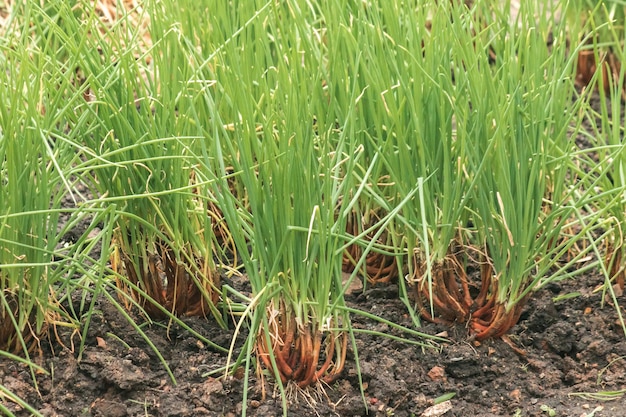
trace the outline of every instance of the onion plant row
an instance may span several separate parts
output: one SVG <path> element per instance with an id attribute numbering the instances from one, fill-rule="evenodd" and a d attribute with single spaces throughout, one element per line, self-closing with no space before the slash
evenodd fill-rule
<path id="1" fill-rule="evenodd" d="M 620 115 L 624 70 L 608 78 L 596 70 L 584 91 L 576 88 L 576 64 L 600 28 L 592 18 L 580 25 L 567 24 L 580 11 L 566 2 L 525 1 L 516 17 L 484 1 L 464 2 L 252 1 L 234 3 L 205 0 L 118 2 L 114 18 L 103 18 L 98 2 L 49 0 L 44 7 L 35 1 L 16 2 L 3 21 L 0 72 L 0 355 L 36 367 L 29 359 L 49 326 L 72 326 L 86 336 L 95 300 L 102 296 L 115 305 L 143 335 L 141 321 L 170 320 L 185 326 L 184 316 L 198 315 L 249 335 L 243 345 L 215 346 L 227 353 L 226 373 L 240 368 L 274 376 L 287 410 L 286 388 L 330 383 L 342 374 L 351 349 L 359 370 L 353 314 L 385 322 L 407 342 L 430 347 L 440 339 L 418 331 L 419 319 L 466 326 L 472 339 L 500 338 L 516 323 L 528 298 L 544 285 L 597 268 L 604 272 L 613 298 L 624 286 L 625 153 Z M 346 302 L 345 291 L 361 278 L 367 286 L 395 282 L 416 326 L 408 328 L 360 311 Z M 624 44 L 609 20 L 601 28 L 617 57 L 624 58 Z M 603 105 L 595 114 L 587 101 L 597 83 Z M 0 410 L 10 413 L 3 400 L 22 401 L 3 389 L 0 393 Z M 78 238 L 67 238 L 79 222 L 89 224 Z M 580 149 L 575 138 L 587 137 L 592 147 Z M 593 128 L 583 132 L 583 119 Z"/>

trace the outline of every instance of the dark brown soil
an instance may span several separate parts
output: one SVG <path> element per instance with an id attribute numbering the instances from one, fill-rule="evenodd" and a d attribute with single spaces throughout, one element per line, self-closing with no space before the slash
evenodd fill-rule
<path id="1" fill-rule="evenodd" d="M 626 390 L 626 338 L 619 324 L 615 306 L 602 303 L 601 292 L 591 292 L 602 283 L 602 278 L 587 276 L 573 281 L 549 285 L 531 298 L 519 323 L 510 334 L 510 341 L 526 354 L 519 353 L 501 339 L 478 344 L 469 340 L 464 329 L 425 324 L 421 330 L 431 334 L 447 332 L 450 342 L 431 349 L 361 333 L 355 336 L 365 397 L 360 393 L 356 362 L 352 353 L 340 380 L 322 389 L 290 393 L 290 416 L 575 416 L 626 416 L 626 398 L 619 396 L 608 402 L 581 394 Z M 236 416 L 242 413 L 243 377 L 205 377 L 207 372 L 226 364 L 226 355 L 201 343 L 187 331 L 175 326 L 153 325 L 145 328 L 147 335 L 165 357 L 177 380 L 174 385 L 151 348 L 110 303 L 101 300 L 96 307 L 81 360 L 70 350 L 68 336 L 62 336 L 66 348 L 55 341 L 44 352 L 40 362 L 50 375 L 38 375 L 39 393 L 34 387 L 27 369 L 3 358 L 0 363 L 0 382 L 47 416 L 93 416 L 112 417 L 135 416 Z M 353 306 L 406 326 L 412 325 L 407 310 L 397 295 L 397 286 L 390 285 L 352 294 L 347 298 Z M 264 388 L 254 376 L 249 380 L 248 413 L 252 416 L 276 416 L 282 414 L 280 397 L 267 379 Z M 228 346 L 233 330 L 222 330 L 210 320 L 191 318 L 185 321 L 194 329 L 222 346 Z M 387 326 L 359 316 L 353 316 L 354 327 L 401 335 Z M 456 394 L 451 400 L 435 406 L 433 400 L 450 393 Z M 17 416 L 30 415 L 15 404 L 6 403 Z M 580 291 L 580 296 L 556 302 L 554 297 Z M 620 300 L 622 313 L 626 304 L 622 296 Z"/>

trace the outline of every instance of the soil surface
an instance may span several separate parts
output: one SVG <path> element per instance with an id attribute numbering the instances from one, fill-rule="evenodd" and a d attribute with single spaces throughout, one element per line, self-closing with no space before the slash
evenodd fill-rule
<path id="1" fill-rule="evenodd" d="M 603 302 L 601 292 L 592 291 L 603 283 L 601 277 L 587 276 L 581 279 L 552 284 L 536 293 L 529 301 L 519 323 L 511 331 L 507 342 L 501 339 L 480 343 L 472 342 L 463 327 L 450 327 L 425 323 L 420 330 L 430 334 L 447 334 L 449 341 L 432 350 L 387 338 L 357 333 L 356 342 L 364 392 L 361 396 L 355 358 L 352 352 L 341 377 L 332 385 L 304 391 L 291 390 L 289 416 L 541 416 L 626 416 L 626 397 L 617 394 L 611 401 L 594 397 L 602 392 L 626 390 L 626 338 L 620 326 L 615 306 Z M 236 416 L 241 414 L 244 383 L 241 371 L 235 377 L 205 376 L 208 372 L 226 364 L 227 355 L 203 343 L 179 326 L 156 323 L 143 329 L 165 359 L 176 377 L 177 385 L 173 384 L 154 351 L 111 303 L 102 298 L 97 301 L 82 356 L 78 361 L 76 350 L 79 336 L 61 332 L 62 345 L 56 338 L 42 344 L 44 351 L 38 361 L 50 374 L 37 376 L 39 393 L 34 386 L 27 368 L 4 359 L 0 360 L 0 382 L 47 416 L 91 416 L 112 417 L 135 416 Z M 352 306 L 406 326 L 412 326 L 406 306 L 399 300 L 397 286 L 392 284 L 355 291 L 347 297 Z M 252 371 L 248 389 L 248 415 L 253 416 L 277 416 L 282 414 L 280 398 L 270 380 L 261 383 Z M 222 330 L 212 320 L 189 318 L 184 321 L 196 331 L 222 346 L 228 346 L 234 330 Z M 401 333 L 375 321 L 354 315 L 354 327 L 397 335 Z M 30 414 L 9 402 L 8 406 L 18 417 Z M 559 301 L 554 298 L 573 293 L 577 296 Z M 624 297 L 620 297 L 622 313 L 626 304 Z M 440 398 L 447 394 L 456 394 L 450 399 Z"/>

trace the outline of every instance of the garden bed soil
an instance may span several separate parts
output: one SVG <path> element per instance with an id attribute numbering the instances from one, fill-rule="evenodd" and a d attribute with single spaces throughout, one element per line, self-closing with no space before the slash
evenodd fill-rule
<path id="1" fill-rule="evenodd" d="M 579 279 L 552 284 L 534 294 L 527 304 L 519 322 L 510 332 L 508 342 L 500 339 L 479 343 L 470 341 L 463 326 L 451 327 L 425 323 L 420 330 L 430 334 L 447 334 L 449 341 L 432 350 L 387 338 L 357 332 L 356 341 L 364 395 L 360 391 L 356 362 L 353 351 L 340 378 L 333 384 L 304 391 L 290 390 L 289 416 L 566 416 L 611 417 L 626 416 L 626 397 L 605 401 L 582 394 L 626 390 L 626 341 L 615 307 L 602 301 L 602 293 L 592 291 L 603 283 L 602 277 L 589 275 Z M 241 371 L 230 377 L 206 377 L 206 373 L 226 364 L 227 356 L 199 341 L 187 331 L 177 326 L 152 325 L 145 328 L 147 335 L 166 359 L 178 382 L 174 385 L 153 351 L 120 313 L 108 302 L 99 298 L 89 329 L 82 358 L 78 361 L 76 349 L 78 336 L 60 332 L 60 338 L 42 342 L 43 352 L 37 360 L 50 374 L 37 376 L 39 393 L 33 385 L 28 369 L 5 359 L 0 360 L 0 383 L 20 396 L 46 416 L 91 416 L 112 417 L 135 416 L 237 416 L 241 414 L 244 383 Z M 392 284 L 353 291 L 347 298 L 352 306 L 403 325 L 411 327 L 411 319 L 404 304 L 399 300 L 397 286 Z M 282 414 L 280 397 L 270 378 L 260 382 L 252 371 L 248 395 L 248 416 L 277 416 Z M 184 321 L 195 330 L 222 346 L 229 345 L 234 330 L 222 330 L 213 321 L 201 318 L 188 318 Z M 373 320 L 353 315 L 353 327 L 402 336 L 399 332 Z M 8 407 L 18 416 L 29 416 L 28 412 L 9 402 Z M 435 400 L 449 393 L 456 394 L 449 400 L 435 405 Z M 555 297 L 579 292 L 578 296 L 555 302 Z M 619 297 L 622 313 L 626 303 Z"/>

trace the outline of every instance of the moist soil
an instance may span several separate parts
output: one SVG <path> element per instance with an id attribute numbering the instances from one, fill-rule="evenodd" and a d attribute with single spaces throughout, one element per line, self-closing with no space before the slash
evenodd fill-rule
<path id="1" fill-rule="evenodd" d="M 602 277 L 589 275 L 577 279 L 553 283 L 535 293 L 526 305 L 520 320 L 506 338 L 477 343 L 469 338 L 464 327 L 423 323 L 420 330 L 429 334 L 446 335 L 449 341 L 430 349 L 389 338 L 356 332 L 356 344 L 363 390 L 361 394 L 354 349 L 350 352 L 345 369 L 333 384 L 304 390 L 289 389 L 289 416 L 612 416 L 626 416 L 626 398 L 620 394 L 603 401 L 598 394 L 626 389 L 626 339 L 616 309 L 597 288 L 603 284 Z M 241 414 L 244 383 L 242 370 L 231 376 L 205 374 L 227 364 L 227 355 L 201 341 L 190 332 L 175 324 L 157 323 L 143 327 L 146 334 L 168 363 L 176 379 L 174 384 L 154 351 L 113 305 L 100 296 L 87 333 L 82 358 L 77 355 L 78 335 L 59 329 L 58 336 L 42 342 L 42 353 L 36 359 L 49 373 L 37 375 L 38 391 L 27 368 L 5 359 L 0 362 L 0 382 L 46 416 L 90 416 L 113 417 L 136 416 L 237 416 Z M 352 290 L 346 299 L 351 306 L 409 327 L 412 322 L 406 306 L 399 300 L 397 284 Z M 248 383 L 248 416 L 277 416 L 282 414 L 280 396 L 270 377 L 260 380 L 252 369 Z M 185 324 L 221 346 L 228 346 L 233 336 L 234 325 L 224 331 L 211 319 L 186 317 Z M 384 324 L 358 315 L 353 315 L 353 328 L 403 336 L 400 332 Z M 14 403 L 5 403 L 18 417 L 31 415 Z M 623 296 L 618 301 L 623 314 L 626 303 Z M 455 396 L 446 401 L 446 393 Z"/>

